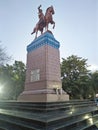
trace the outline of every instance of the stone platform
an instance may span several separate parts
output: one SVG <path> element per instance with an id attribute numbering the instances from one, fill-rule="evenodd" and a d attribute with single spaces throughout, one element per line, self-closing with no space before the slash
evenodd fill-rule
<path id="1" fill-rule="evenodd" d="M 57 102 L 50 102 L 46 103 L 42 102 L 41 103 L 23 102 L 12 102 L 14 101 L 6 102 L 0 102 L 0 130 L 97 130 L 98 128 L 98 110 L 96 105 L 94 101 L 88 101 L 90 100 L 85 101 L 81 101 L 77 100 L 75 101 Z"/>

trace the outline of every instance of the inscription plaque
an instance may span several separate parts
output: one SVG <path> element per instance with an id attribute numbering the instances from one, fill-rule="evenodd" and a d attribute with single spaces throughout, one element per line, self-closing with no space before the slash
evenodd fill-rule
<path id="1" fill-rule="evenodd" d="M 35 69 L 37 70 L 32 70 L 31 73 L 31 82 L 39 81 L 40 79 L 40 69 Z"/>

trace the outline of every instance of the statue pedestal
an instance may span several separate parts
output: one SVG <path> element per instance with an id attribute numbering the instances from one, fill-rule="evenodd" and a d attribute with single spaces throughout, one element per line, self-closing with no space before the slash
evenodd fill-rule
<path id="1" fill-rule="evenodd" d="M 55 102 L 59 101 L 57 102 L 64 101 L 68 101 L 69 100 L 69 96 L 67 94 L 59 95 L 55 94 L 57 93 L 53 94 L 35 94 L 31 93 L 31 94 L 27 92 L 27 93 L 24 92 L 19 96 L 18 101 L 27 102 Z"/>
<path id="2" fill-rule="evenodd" d="M 47 102 L 64 101 L 69 100 L 69 95 L 65 94 L 67 93 L 62 90 L 61 76 L 60 65 L 60 59 L 59 48 L 60 44 L 59 43 L 54 37 L 51 33 L 47 32 L 40 36 L 27 46 L 27 68 L 26 75 L 25 88 L 18 98 L 19 101 L 38 102 Z"/>

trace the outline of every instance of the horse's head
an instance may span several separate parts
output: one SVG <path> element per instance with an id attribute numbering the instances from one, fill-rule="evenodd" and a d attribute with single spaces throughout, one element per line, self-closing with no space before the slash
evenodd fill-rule
<path id="1" fill-rule="evenodd" d="M 47 8 L 46 13 L 46 14 L 50 13 L 54 14 L 55 13 L 54 10 L 53 6 L 51 6 Z"/>
<path id="2" fill-rule="evenodd" d="M 50 8 L 52 14 L 54 14 L 54 12 L 55 14 L 54 9 L 52 5 Z"/>

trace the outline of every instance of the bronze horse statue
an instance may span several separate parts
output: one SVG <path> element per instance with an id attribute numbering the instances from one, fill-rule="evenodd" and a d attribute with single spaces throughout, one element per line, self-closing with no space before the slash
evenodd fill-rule
<path id="1" fill-rule="evenodd" d="M 45 15 L 45 20 L 46 24 L 45 28 L 46 26 L 46 31 L 48 31 L 48 27 L 49 23 L 53 24 L 53 30 L 55 26 L 55 22 L 53 20 L 52 15 L 55 13 L 52 5 L 51 7 L 47 8 Z"/>
<path id="2" fill-rule="evenodd" d="M 46 11 L 45 16 L 43 14 L 41 8 L 40 10 L 41 4 L 38 8 L 39 12 L 39 22 L 38 22 L 33 30 L 34 31 L 30 34 L 32 34 L 36 33 L 35 38 L 37 38 L 37 34 L 39 30 L 40 31 L 42 35 L 44 29 L 44 27 L 46 31 L 48 31 L 49 25 L 49 23 L 53 24 L 53 29 L 55 26 L 55 22 L 53 20 L 52 16 L 55 12 L 54 11 L 53 6 L 48 7 Z"/>

